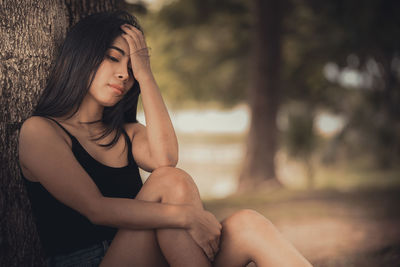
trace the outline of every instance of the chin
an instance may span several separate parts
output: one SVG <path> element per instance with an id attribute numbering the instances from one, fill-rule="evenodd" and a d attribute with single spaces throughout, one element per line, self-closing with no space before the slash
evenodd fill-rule
<path id="1" fill-rule="evenodd" d="M 115 99 L 108 101 L 104 101 L 100 103 L 102 106 L 107 107 L 111 107 L 116 105 L 121 99 Z"/>
<path id="2" fill-rule="evenodd" d="M 107 107 L 112 107 L 116 105 L 119 101 L 111 103 L 107 103 L 102 106 Z"/>

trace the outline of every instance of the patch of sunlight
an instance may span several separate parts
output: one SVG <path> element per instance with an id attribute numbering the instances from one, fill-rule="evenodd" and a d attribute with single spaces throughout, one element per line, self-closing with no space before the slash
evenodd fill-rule
<path id="1" fill-rule="evenodd" d="M 235 192 L 237 188 L 237 183 L 231 179 L 224 179 L 226 180 L 219 181 L 212 185 L 212 187 L 210 191 L 210 196 L 214 197 L 215 198 L 222 198 L 226 197 L 231 194 Z"/>
<path id="2" fill-rule="evenodd" d="M 341 73 L 338 80 L 340 85 L 341 84 L 343 87 L 352 88 L 359 88 L 363 85 L 363 81 L 361 72 L 355 69 L 345 68 L 344 69 Z"/>
<path id="3" fill-rule="evenodd" d="M 338 133 L 343 128 L 344 124 L 344 119 L 340 116 L 335 115 L 327 113 L 321 113 L 317 115 L 316 120 L 316 126 L 317 132 L 321 135 L 326 137 L 330 137 Z"/>
<path id="4" fill-rule="evenodd" d="M 307 184 L 307 179 L 306 170 L 304 164 L 298 161 L 291 159 L 284 151 L 280 150 L 276 153 L 275 159 L 276 165 L 276 170 L 279 181 L 287 188 L 294 189 L 301 189 L 306 188 Z"/>
<path id="5" fill-rule="evenodd" d="M 371 75 L 375 75 L 379 71 L 375 71 L 375 67 L 372 60 L 369 60 L 367 64 L 368 72 L 358 70 L 359 62 L 358 57 L 354 55 L 350 55 L 348 59 L 348 66 L 340 70 L 339 67 L 336 63 L 329 62 L 325 65 L 323 69 L 323 73 L 326 79 L 331 82 L 336 83 L 343 87 L 350 89 L 365 89 L 370 88 L 372 84 Z"/>
<path id="6" fill-rule="evenodd" d="M 332 62 L 330 62 L 326 64 L 323 69 L 323 72 L 326 79 L 332 82 L 335 82 L 337 79 L 340 73 L 340 71 L 338 65 Z"/>

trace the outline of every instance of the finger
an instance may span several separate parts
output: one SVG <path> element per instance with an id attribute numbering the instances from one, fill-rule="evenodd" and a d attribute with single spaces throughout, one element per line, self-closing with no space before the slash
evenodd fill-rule
<path id="1" fill-rule="evenodd" d="M 218 253 L 219 249 L 218 241 L 217 240 L 213 240 L 215 241 L 210 242 L 210 247 L 211 245 L 214 255 L 214 256 Z"/>
<path id="2" fill-rule="evenodd" d="M 145 55 L 145 56 L 149 54 L 148 52 L 148 48 L 147 46 L 143 46 L 139 40 L 135 39 L 131 36 L 126 34 L 123 34 L 124 39 L 128 41 L 128 43 L 130 50 L 129 54 L 131 55 L 137 53 L 138 53 L 141 55 Z"/>
<path id="3" fill-rule="evenodd" d="M 140 45 L 139 41 L 135 40 L 135 39 L 128 35 L 124 34 L 125 35 L 122 35 L 127 42 L 128 42 L 129 48 L 129 55 L 132 55 L 138 53 L 141 55 L 148 55 L 148 48 Z"/>
<path id="4" fill-rule="evenodd" d="M 139 40 L 143 37 L 143 34 L 136 28 L 130 25 L 123 25 L 120 27 L 130 35 L 136 39 Z"/>
<path id="5" fill-rule="evenodd" d="M 131 32 L 136 36 L 140 43 L 143 47 L 146 47 L 146 43 L 144 34 L 137 28 L 131 25 L 127 24 L 123 25 L 127 30 Z"/>
<path id="6" fill-rule="evenodd" d="M 143 34 L 141 30 L 140 30 L 136 27 L 129 24 L 125 24 L 122 26 L 124 26 L 133 32 L 134 32 L 140 36 L 143 36 Z"/>
<path id="7" fill-rule="evenodd" d="M 138 46 L 135 41 L 130 35 L 126 34 L 122 34 L 122 37 L 127 41 L 129 48 L 130 52 L 128 53 L 133 54 L 134 52 L 134 51 L 138 50 Z"/>
<path id="8" fill-rule="evenodd" d="M 147 47 L 147 45 L 144 34 L 139 30 L 135 28 L 135 30 L 136 30 L 139 37 L 140 42 L 143 47 Z"/>
<path id="9" fill-rule="evenodd" d="M 126 33 L 122 35 L 132 39 L 135 44 L 135 46 L 139 47 L 141 46 L 141 42 L 140 37 L 135 34 L 131 29 L 126 26 L 123 25 L 122 27 L 121 25 L 121 29 Z"/>
<path id="10" fill-rule="evenodd" d="M 210 261 L 213 261 L 214 257 L 214 253 L 210 245 L 208 243 L 206 244 L 202 248 L 205 254 Z"/>
<path id="11" fill-rule="evenodd" d="M 209 254 L 207 255 L 209 260 L 212 262 L 213 260 L 214 262 L 214 257 L 215 253 L 211 245 L 209 243 L 208 248 L 209 246 Z"/>
<path id="12" fill-rule="evenodd" d="M 130 37 L 133 40 L 138 43 L 140 43 L 140 38 L 128 28 L 124 27 L 121 26 L 121 28 L 125 33 L 125 35 Z"/>

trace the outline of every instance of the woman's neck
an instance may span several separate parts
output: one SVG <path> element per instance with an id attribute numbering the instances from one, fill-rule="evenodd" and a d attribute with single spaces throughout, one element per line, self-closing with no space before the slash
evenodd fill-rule
<path id="1" fill-rule="evenodd" d="M 91 135 L 96 134 L 100 131 L 104 129 L 103 124 L 101 123 L 104 107 L 97 102 L 87 97 L 85 97 L 76 113 L 72 117 L 65 120 L 68 123 L 81 131 L 87 132 Z M 97 123 L 90 123 L 95 122 Z"/>

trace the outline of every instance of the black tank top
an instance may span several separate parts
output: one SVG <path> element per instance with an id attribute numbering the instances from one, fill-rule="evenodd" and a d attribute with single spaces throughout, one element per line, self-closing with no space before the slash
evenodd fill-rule
<path id="1" fill-rule="evenodd" d="M 72 252 L 95 244 L 105 240 L 112 240 L 118 229 L 111 227 L 96 225 L 90 222 L 87 218 L 71 208 L 65 205 L 52 196 L 39 182 L 33 182 L 26 179 L 23 175 L 21 170 L 21 174 L 24 179 L 41 241 L 47 256 L 53 256 Z M 133 157 L 130 139 L 124 129 L 123 133 L 128 147 L 128 166 L 117 168 L 104 165 L 93 158 L 81 145 L 78 140 L 65 129 L 62 125 L 52 118 L 45 117 L 52 120 L 60 126 L 69 136 L 72 142 L 72 151 L 76 159 L 90 176 L 105 197 L 128 198 L 135 198 L 142 186 L 142 182 L 137 165 Z"/>

